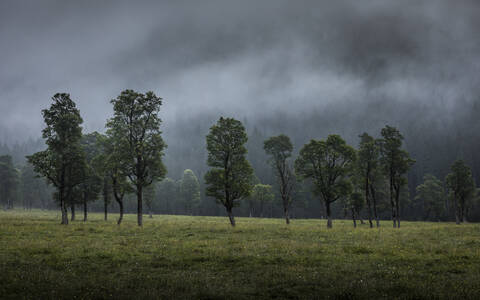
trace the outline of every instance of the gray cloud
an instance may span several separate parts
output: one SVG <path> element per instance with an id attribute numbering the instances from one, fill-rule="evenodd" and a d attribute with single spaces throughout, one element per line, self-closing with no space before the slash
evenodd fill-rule
<path id="1" fill-rule="evenodd" d="M 477 35 L 480 24 L 480 4 L 476 1 L 313 1 L 123 1 L 19 1 L 7 0 L 0 2 L 0 109 L 3 113 L 0 122 L 0 138 L 12 141 L 30 136 L 38 136 L 43 125 L 39 110 L 48 106 L 52 95 L 59 91 L 69 92 L 80 107 L 87 130 L 101 130 L 111 111 L 109 100 L 125 89 L 152 90 L 165 99 L 163 116 L 167 133 L 169 123 L 205 112 L 262 118 L 273 112 L 281 111 L 297 114 L 335 104 L 363 103 L 369 99 L 397 100 L 429 103 L 443 109 L 457 109 L 455 102 L 460 98 L 478 97 L 480 78 L 480 40 Z"/>

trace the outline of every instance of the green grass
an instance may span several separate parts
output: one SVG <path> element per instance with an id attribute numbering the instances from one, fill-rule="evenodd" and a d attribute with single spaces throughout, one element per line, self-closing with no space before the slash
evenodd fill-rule
<path id="1" fill-rule="evenodd" d="M 237 228 L 231 228 L 226 217 L 155 216 L 150 220 L 146 215 L 143 229 L 135 225 L 136 215 L 127 215 L 122 226 L 117 226 L 115 222 L 116 215 L 110 215 L 108 222 L 102 221 L 102 214 L 90 214 L 89 222 L 76 221 L 67 226 L 61 226 L 58 212 L 0 212 L 0 298 L 125 298 L 194 298 L 198 299 L 229 298 L 235 299 L 250 298 L 435 298 L 480 299 L 480 224 L 470 224 L 403 222 L 401 229 L 393 230 L 390 222 L 384 221 L 381 228 L 369 229 L 365 224 L 354 230 L 351 221 L 335 220 L 333 229 L 327 230 L 324 220 L 295 220 L 287 227 L 282 219 L 237 218 Z"/>

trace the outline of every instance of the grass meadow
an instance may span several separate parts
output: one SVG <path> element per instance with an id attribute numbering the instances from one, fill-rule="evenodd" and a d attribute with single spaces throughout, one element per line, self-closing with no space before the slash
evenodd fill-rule
<path id="1" fill-rule="evenodd" d="M 330 298 L 334 299 L 373 298 L 416 298 L 480 299 L 480 224 L 463 224 L 459 226 L 452 223 L 403 222 L 401 229 L 393 229 L 390 221 L 383 221 L 380 228 L 369 229 L 366 224 L 354 229 L 350 220 L 335 220 L 333 229 L 327 230 L 325 220 L 293 220 L 288 227 L 281 219 L 237 218 L 237 227 L 232 229 L 226 217 L 214 217 L 155 215 L 152 219 L 145 216 L 143 229 L 136 226 L 136 215 L 126 215 L 123 225 L 116 225 L 116 215 L 110 214 L 106 223 L 102 214 L 90 213 L 88 222 L 76 221 L 67 226 L 60 226 L 60 214 L 54 211 L 0 211 L 0 298 L 15 299 L 61 298 L 80 299 L 103 298 L 127 299 L 136 298 L 234 299 L 263 298 Z"/>

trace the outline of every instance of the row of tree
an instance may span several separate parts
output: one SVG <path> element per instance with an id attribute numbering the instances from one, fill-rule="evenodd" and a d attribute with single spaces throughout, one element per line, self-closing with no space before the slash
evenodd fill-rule
<path id="1" fill-rule="evenodd" d="M 58 93 L 53 96 L 53 103 L 50 108 L 42 111 L 46 126 L 42 133 L 48 148 L 27 157 L 28 161 L 34 166 L 34 170 L 46 178 L 56 189 L 55 196 L 62 211 L 62 224 L 68 224 L 67 206 L 74 208 L 76 203 L 83 202 L 86 221 L 87 215 L 87 203 L 95 199 L 102 190 L 106 209 L 111 192 L 120 208 L 119 225 L 123 217 L 123 198 L 126 193 L 135 192 L 137 196 L 138 210 L 138 225 L 143 225 L 143 189 L 165 176 L 166 170 L 162 162 L 163 151 L 166 146 L 161 136 L 160 125 L 161 121 L 158 116 L 162 100 L 151 91 L 145 94 L 137 93 L 131 90 L 125 90 L 117 98 L 112 100 L 115 115 L 106 123 L 107 131 L 105 135 L 94 133 L 83 136 L 81 125 L 83 121 L 75 104 L 67 93 Z M 112 192 L 108 191 L 111 185 Z"/>
<path id="2" fill-rule="evenodd" d="M 330 135 L 324 140 L 312 140 L 303 147 L 294 163 L 294 170 L 289 160 L 292 155 L 293 147 L 288 136 L 282 135 L 272 137 L 264 142 L 264 148 L 277 175 L 286 223 L 289 224 L 289 211 L 292 201 L 292 194 L 297 178 L 301 180 L 310 180 L 312 184 L 312 192 L 322 200 L 325 206 L 328 228 L 332 227 L 331 204 L 340 199 L 345 199 L 351 209 L 354 220 L 359 207 L 358 203 L 362 198 L 357 195 L 363 188 L 364 199 L 368 206 L 368 215 L 370 226 L 373 227 L 372 218 L 372 210 L 378 226 L 379 222 L 376 203 L 376 187 L 379 181 L 388 180 L 393 226 L 400 227 L 400 189 L 407 184 L 405 175 L 414 161 L 410 159 L 407 152 L 401 148 L 403 137 L 396 128 L 387 126 L 381 131 L 382 139 L 376 140 L 366 133 L 362 135 L 358 152 L 338 135 Z M 207 136 L 208 164 L 212 169 L 204 176 L 207 187 L 207 195 L 213 197 L 225 207 L 232 226 L 236 226 L 232 211 L 236 201 L 249 197 L 253 186 L 253 170 L 246 158 L 246 149 L 247 135 L 240 121 L 230 118 L 220 118 L 216 125 L 212 126 Z"/>
<path id="3" fill-rule="evenodd" d="M 379 227 L 379 209 L 381 200 L 387 194 L 394 226 L 400 226 L 401 200 L 406 191 L 406 174 L 413 162 L 402 148 L 403 137 L 395 127 L 387 126 L 381 130 L 381 138 L 375 139 L 367 134 L 361 135 L 358 150 L 351 147 L 338 135 L 330 135 L 326 140 L 312 140 L 302 147 L 296 161 L 292 161 L 293 146 L 288 137 L 284 135 L 271 137 L 264 142 L 264 149 L 277 179 L 277 189 L 272 192 L 272 186 L 261 184 L 253 173 L 253 169 L 247 159 L 246 143 L 248 139 L 245 129 L 240 121 L 230 118 L 220 118 L 207 135 L 208 165 L 212 168 L 205 174 L 206 196 L 212 197 L 224 205 L 232 225 L 236 225 L 232 210 L 242 198 L 248 203 L 248 215 L 264 215 L 264 204 L 271 203 L 276 194 L 281 200 L 283 214 L 288 225 L 293 200 L 305 192 L 306 185 L 310 187 L 314 197 L 322 201 L 329 228 L 332 219 L 331 205 L 339 201 L 345 212 L 350 212 L 354 222 L 363 214 L 368 217 L 371 228 L 374 219 Z M 152 211 L 154 199 L 163 193 L 166 198 L 173 198 L 168 193 L 169 179 L 161 181 L 167 173 L 162 161 L 163 152 L 166 146 L 161 137 L 159 111 L 162 100 L 151 92 L 141 94 L 128 89 L 112 100 L 115 115 L 108 120 L 106 134 L 93 133 L 82 135 L 80 113 L 68 94 L 56 94 L 53 98 L 54 102 L 50 108 L 42 111 L 47 127 L 42 131 L 48 148 L 28 157 L 36 172 L 47 178 L 56 190 L 54 196 L 62 210 L 62 224 L 68 224 L 67 207 L 70 207 L 74 219 L 76 205 L 84 205 L 84 220 L 87 220 L 87 204 L 103 195 L 105 214 L 107 219 L 107 208 L 112 195 L 120 208 L 119 224 L 123 217 L 125 195 L 135 193 L 137 201 L 138 225 L 142 224 L 144 196 L 148 211 Z M 176 212 L 191 214 L 200 211 L 201 195 L 200 184 L 193 172 L 188 169 L 183 176 L 180 190 L 177 183 L 173 184 L 176 202 L 183 207 Z M 464 196 L 459 192 L 450 192 L 460 222 L 467 214 L 470 195 Z M 418 186 L 417 200 L 424 202 L 425 211 L 439 203 L 426 200 Z M 450 184 L 449 192 L 454 190 Z M 189 181 L 184 178 L 195 178 Z M 156 181 L 161 183 L 152 185 Z"/>
<path id="4" fill-rule="evenodd" d="M 271 137 L 264 142 L 264 149 L 276 175 L 286 223 L 289 224 L 289 212 L 292 201 L 292 196 L 297 180 L 310 180 L 313 194 L 321 200 L 325 207 L 328 228 L 332 227 L 331 205 L 338 200 L 342 200 L 345 211 L 350 211 L 355 227 L 356 220 L 365 204 L 370 227 L 373 227 L 373 219 L 380 226 L 377 202 L 381 189 L 388 188 L 388 195 L 393 223 L 393 227 L 400 227 L 400 204 L 404 190 L 408 191 L 407 172 L 415 162 L 402 147 L 403 137 L 397 129 L 387 125 L 381 131 L 381 138 L 376 139 L 366 133 L 361 135 L 358 150 L 350 146 L 338 135 L 330 135 L 324 140 L 312 140 L 303 146 L 294 162 L 294 169 L 290 160 L 292 155 L 293 147 L 288 136 L 282 135 Z M 245 199 L 255 190 L 256 198 L 262 198 L 266 190 L 265 186 L 253 184 L 253 170 L 246 158 L 246 148 L 247 136 L 244 128 L 240 121 L 230 118 L 220 118 L 216 125 L 212 126 L 207 136 L 208 164 L 211 168 L 204 177 L 207 187 L 207 195 L 213 197 L 225 207 L 232 226 L 236 226 L 232 211 L 238 200 Z M 462 160 L 455 162 L 445 180 L 447 191 L 452 199 L 457 224 L 466 220 L 470 199 L 476 199 L 477 192 L 470 168 Z M 424 209 L 428 214 L 430 209 L 438 210 L 438 202 L 446 199 L 444 190 L 440 188 L 441 184 L 434 182 L 437 187 L 432 186 L 433 175 L 427 175 L 424 183 L 417 188 L 417 199 L 424 199 Z M 259 196 L 259 189 L 264 191 Z M 444 207 L 449 207 L 447 202 Z"/>

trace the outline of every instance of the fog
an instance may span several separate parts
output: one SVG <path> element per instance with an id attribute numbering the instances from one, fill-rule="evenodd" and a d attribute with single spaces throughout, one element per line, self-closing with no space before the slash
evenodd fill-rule
<path id="1" fill-rule="evenodd" d="M 0 143 L 12 145 L 39 138 L 44 125 L 40 111 L 50 105 L 52 95 L 57 92 L 68 92 L 81 110 L 85 131 L 103 131 L 105 122 L 112 114 L 111 99 L 127 88 L 143 92 L 151 90 L 165 99 L 161 113 L 164 137 L 168 145 L 166 161 L 170 176 L 179 177 L 184 168 L 191 168 L 201 175 L 205 168 L 205 134 L 220 115 L 236 117 L 244 122 L 250 135 L 257 134 L 250 143 L 250 160 L 262 157 L 261 139 L 273 134 L 286 133 L 291 136 L 297 149 L 311 138 L 322 138 L 331 133 L 340 133 L 352 146 L 358 143 L 358 134 L 367 131 L 376 137 L 385 124 L 397 126 L 405 136 L 406 147 L 418 161 L 414 169 L 418 181 L 424 172 L 436 172 L 440 177 L 444 175 L 453 159 L 462 157 L 473 164 L 475 174 L 480 173 L 480 163 L 475 154 L 478 150 L 476 112 L 480 111 L 480 40 L 478 36 L 480 5 L 477 1 L 430 1 L 261 1 L 205 1 L 201 3 L 190 1 L 80 1 L 2 1 L 0 5 L 0 96 Z"/>
<path id="2" fill-rule="evenodd" d="M 291 114 L 324 109 L 325 105 L 365 104 L 373 98 L 381 98 L 386 101 L 422 102 L 436 109 L 454 111 L 461 108 L 454 104 L 460 99 L 478 98 L 480 59 L 480 40 L 478 36 L 480 5 L 475 1 L 359 1 L 264 1 L 260 4 L 255 1 L 208 1 L 201 4 L 187 1 L 164 2 L 130 1 L 3 1 L 0 5 L 0 62 L 0 108 L 3 113 L 0 121 L 1 139 L 11 142 L 38 136 L 43 125 L 40 110 L 48 106 L 52 95 L 61 91 L 69 92 L 81 110 L 87 130 L 103 130 L 104 123 L 111 113 L 110 100 L 127 88 L 143 91 L 152 90 L 165 99 L 162 115 L 167 131 L 170 122 L 206 112 L 263 119 L 277 110 Z"/>

